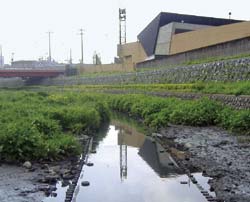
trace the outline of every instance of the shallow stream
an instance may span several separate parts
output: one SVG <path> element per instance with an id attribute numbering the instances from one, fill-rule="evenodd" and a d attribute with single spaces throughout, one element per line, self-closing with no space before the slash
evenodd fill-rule
<path id="1" fill-rule="evenodd" d="M 137 202 L 207 202 L 205 198 L 200 192 L 196 185 L 191 182 L 186 174 L 183 173 L 173 161 L 171 157 L 168 153 L 160 154 L 159 149 L 153 140 L 146 136 L 130 124 L 117 120 L 112 122 L 98 139 L 94 140 L 93 149 L 97 151 L 88 155 L 88 162 L 95 164 L 92 166 L 84 166 L 72 201 L 77 202 L 99 202 L 103 201 L 110 202 L 126 202 L 130 201 Z M 57 197 L 50 197 L 45 199 L 44 202 L 64 201 L 67 187 L 62 188 L 60 182 L 58 184 Z M 203 177 L 199 172 L 193 174 L 198 182 L 205 190 L 209 191 L 208 178 Z M 81 186 L 82 181 L 88 181 L 91 186 Z M 214 193 L 209 194 L 214 195 Z"/>

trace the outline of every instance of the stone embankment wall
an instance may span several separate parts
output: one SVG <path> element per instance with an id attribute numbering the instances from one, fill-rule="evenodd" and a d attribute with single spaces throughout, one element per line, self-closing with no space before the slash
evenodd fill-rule
<path id="1" fill-rule="evenodd" d="M 188 83 L 202 81 L 237 81 L 250 80 L 250 58 L 243 58 L 241 59 L 227 60 L 218 62 L 214 62 L 210 63 L 193 65 L 189 66 L 181 66 L 169 68 L 151 70 L 142 72 L 136 72 L 124 73 L 113 75 L 98 76 L 93 78 L 89 77 L 63 77 L 52 79 L 48 79 L 43 82 L 44 85 L 66 85 L 89 84 L 95 85 L 98 84 L 122 84 L 145 83 Z"/>
<path id="2" fill-rule="evenodd" d="M 237 96 L 233 95 L 217 94 L 209 94 L 193 93 L 173 92 L 147 92 L 134 91 L 128 90 L 130 91 L 122 90 L 108 90 L 104 92 L 106 93 L 115 94 L 125 94 L 136 93 L 150 95 L 162 97 L 166 97 L 166 98 L 170 97 L 174 97 L 182 99 L 191 100 L 195 99 L 199 99 L 203 97 L 208 97 L 208 98 L 213 100 L 218 101 L 224 104 L 232 107 L 236 109 L 250 109 L 250 96 L 244 95 Z"/>
<path id="3" fill-rule="evenodd" d="M 154 95 L 164 97 L 177 97 L 183 99 L 198 99 L 205 96 L 209 98 L 223 103 L 226 105 L 228 105 L 236 109 L 250 109 L 250 96 L 239 96 L 231 95 L 213 94 L 206 94 L 188 93 L 177 93 L 167 92 L 165 93 L 151 93 Z"/>
<path id="4" fill-rule="evenodd" d="M 23 87 L 25 84 L 25 82 L 20 78 L 0 78 L 0 88 L 16 88 Z"/>

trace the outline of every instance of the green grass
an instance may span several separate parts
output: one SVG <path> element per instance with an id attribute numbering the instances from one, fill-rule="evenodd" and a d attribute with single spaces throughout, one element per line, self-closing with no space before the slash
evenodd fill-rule
<path id="1" fill-rule="evenodd" d="M 82 134 L 91 135 L 101 127 L 101 123 L 105 122 L 109 117 L 109 112 L 107 106 L 102 103 L 97 101 L 93 96 L 89 96 L 85 94 L 69 93 L 60 93 L 48 94 L 44 92 L 37 92 L 37 93 L 22 91 L 0 91 L 0 121 L 1 125 L 0 130 L 0 160 L 9 161 L 41 160 L 44 159 L 60 159 L 68 156 L 81 154 L 81 147 L 77 137 Z"/>
<path id="2" fill-rule="evenodd" d="M 137 84 L 115 85 L 84 85 L 72 86 L 64 87 L 64 90 L 67 91 L 75 90 L 82 91 L 104 91 L 115 90 L 131 92 L 138 92 L 142 93 L 149 92 L 188 92 L 192 93 L 215 94 L 221 94 L 244 95 L 250 95 L 250 81 L 244 81 L 240 82 L 232 82 L 224 83 L 220 82 L 200 83 L 178 84 Z"/>
<path id="3" fill-rule="evenodd" d="M 248 53 L 244 53 L 246 54 L 241 54 L 230 56 L 213 57 L 211 57 L 197 60 L 193 60 L 182 63 L 182 65 L 191 65 L 200 64 L 213 62 L 226 60 L 235 59 L 245 58 L 250 57 L 250 54 Z"/>
<path id="4" fill-rule="evenodd" d="M 162 98 L 143 95 L 111 95 L 107 97 L 110 108 L 116 111 L 128 114 L 129 116 L 142 120 L 145 125 L 151 128 L 158 129 L 168 126 L 168 123 L 185 125 L 196 126 L 207 126 L 216 125 L 224 128 L 239 135 L 239 134 L 250 135 L 250 110 L 234 110 L 228 107 L 222 105 L 218 102 L 212 101 L 207 98 L 203 98 L 198 100 L 186 101 L 175 98 Z"/>
<path id="5" fill-rule="evenodd" d="M 143 121 L 144 125 L 154 130 L 159 130 L 160 128 L 167 127 L 169 123 L 196 126 L 205 126 L 216 125 L 222 127 L 239 135 L 246 135 L 250 136 L 250 110 L 234 110 L 219 103 L 205 98 L 198 100 L 183 100 L 175 98 L 164 98 L 135 94 L 117 95 L 101 93 L 97 93 L 96 89 L 106 89 L 106 86 L 101 86 L 89 88 L 89 86 L 77 86 L 84 89 L 75 89 L 71 87 L 67 87 L 61 92 L 55 92 L 59 89 L 53 87 L 51 91 L 40 91 L 36 89 L 37 92 L 27 91 L 0 91 L 0 160 L 7 161 L 17 161 L 34 160 L 38 161 L 46 159 L 55 160 L 64 158 L 73 155 L 78 155 L 82 149 L 77 138 L 83 134 L 88 135 L 94 135 L 110 117 L 110 110 L 121 112 L 128 115 L 132 118 Z M 167 86 L 171 89 L 193 89 L 195 84 L 188 84 L 184 85 L 177 85 Z M 166 89 L 166 86 L 157 86 L 151 86 L 151 90 L 158 88 Z M 228 86 L 223 90 L 231 91 L 232 89 Z M 91 93 L 85 92 L 85 88 L 92 91 Z M 136 86 L 130 86 L 133 90 Z M 142 86 L 137 86 L 139 88 L 145 88 Z M 199 86 L 199 90 L 204 89 Z"/>

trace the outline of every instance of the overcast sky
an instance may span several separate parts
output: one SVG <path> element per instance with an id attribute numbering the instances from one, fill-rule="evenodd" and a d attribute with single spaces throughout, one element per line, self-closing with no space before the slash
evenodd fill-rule
<path id="1" fill-rule="evenodd" d="M 230 10 L 232 13 L 232 18 L 237 19 L 250 20 L 250 15 L 249 11 L 250 5 L 250 0 L 206 0 L 208 1 L 200 0 L 0 0 L 0 19 L 1 24 L 0 33 L 0 44 L 3 48 L 3 54 L 5 57 L 5 63 L 9 63 L 13 51 L 15 60 L 34 59 L 48 56 L 48 30 L 53 32 L 51 37 L 52 47 L 52 58 L 58 61 L 62 62 L 69 59 L 69 51 L 72 47 L 73 58 L 73 62 L 79 62 L 80 56 L 80 35 L 78 35 L 80 27 L 85 29 L 84 42 L 84 63 L 92 63 L 92 58 L 94 51 L 100 53 L 103 63 L 110 63 L 116 55 L 116 45 L 118 42 L 118 7 L 127 8 L 127 42 L 136 41 L 137 35 L 160 11 L 216 17 L 227 18 Z"/>

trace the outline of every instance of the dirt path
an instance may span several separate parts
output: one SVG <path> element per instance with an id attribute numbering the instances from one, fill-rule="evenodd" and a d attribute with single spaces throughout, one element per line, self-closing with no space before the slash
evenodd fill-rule
<path id="1" fill-rule="evenodd" d="M 214 127 L 197 127 L 175 126 L 170 126 L 170 127 L 161 131 L 163 136 L 162 141 L 169 142 L 169 140 L 174 141 L 173 147 L 177 147 L 182 150 L 190 156 L 181 160 L 184 165 L 189 168 L 195 167 L 201 170 L 206 175 L 213 178 L 210 182 L 210 184 L 215 191 L 218 199 L 222 199 L 228 202 L 250 202 L 250 143 L 239 143 L 236 137 L 230 135 L 224 130 Z"/>

